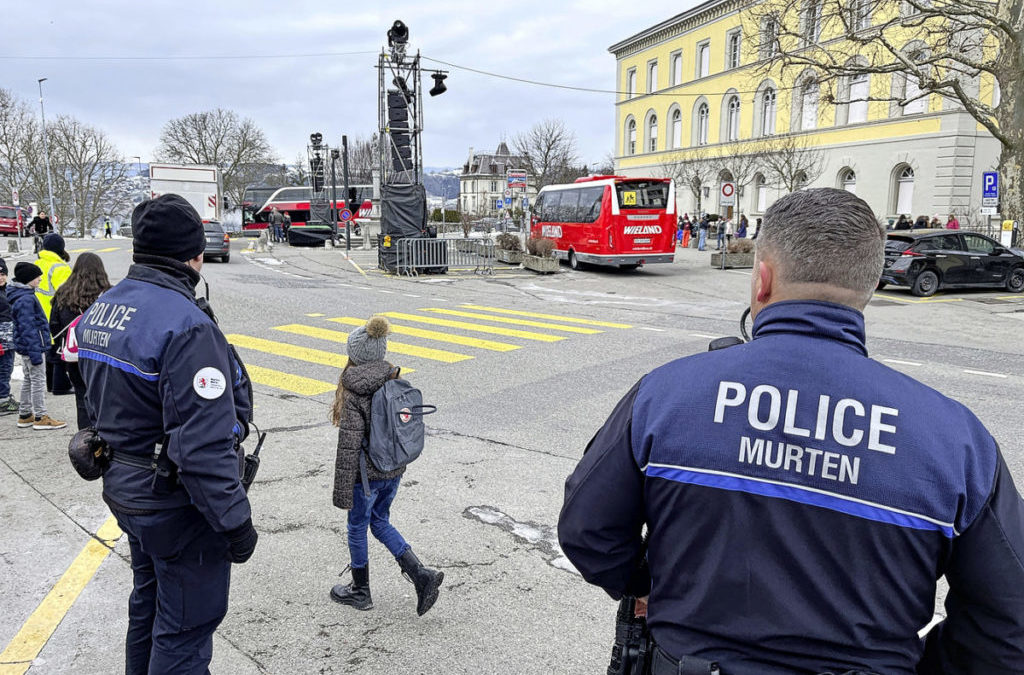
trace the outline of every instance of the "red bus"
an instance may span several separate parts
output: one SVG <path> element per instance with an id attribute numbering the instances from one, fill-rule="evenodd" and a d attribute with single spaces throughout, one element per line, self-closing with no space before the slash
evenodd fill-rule
<path id="1" fill-rule="evenodd" d="M 310 223 L 310 201 L 312 193 L 310 186 L 280 187 L 257 210 L 248 214 L 243 210 L 243 230 L 248 231 L 266 230 L 272 208 L 276 207 L 281 213 L 288 213 L 291 219 L 291 225 L 288 236 L 289 243 L 297 245 L 308 244 L 322 244 L 326 238 L 330 238 L 331 230 L 329 223 Z M 357 228 L 359 220 L 369 217 L 372 210 L 372 185 L 358 185 L 349 187 L 356 191 L 356 202 L 361 203 L 358 212 L 353 219 Z M 346 208 L 346 200 L 339 198 L 337 202 L 338 214 Z M 344 234 L 345 222 L 341 220 L 339 214 L 338 231 Z M 344 188 L 340 186 L 336 190 L 340 198 L 344 194 Z"/>
<path id="2" fill-rule="evenodd" d="M 578 179 L 572 184 L 546 186 L 538 193 L 531 222 L 531 236 L 551 238 L 556 242 L 555 253 L 559 258 L 567 260 L 573 269 L 579 269 L 582 264 L 604 265 L 632 269 L 648 263 L 670 263 L 674 261 L 676 224 L 675 188 L 672 179 L 648 178 L 630 178 L 619 176 L 593 176 Z"/>

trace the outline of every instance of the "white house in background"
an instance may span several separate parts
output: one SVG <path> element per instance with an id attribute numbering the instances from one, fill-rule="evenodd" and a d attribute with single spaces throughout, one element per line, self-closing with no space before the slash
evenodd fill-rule
<path id="1" fill-rule="evenodd" d="M 462 212 L 474 216 L 499 216 L 503 209 L 498 206 L 499 200 L 503 200 L 508 186 L 508 171 L 513 170 L 525 170 L 525 163 L 522 157 L 513 155 L 505 142 L 500 142 L 495 152 L 490 154 L 478 153 L 471 147 L 460 178 L 460 207 Z M 532 176 L 527 176 L 527 189 L 517 188 L 512 191 L 512 209 L 521 209 L 524 196 L 532 204 L 536 196 L 536 186 Z"/>

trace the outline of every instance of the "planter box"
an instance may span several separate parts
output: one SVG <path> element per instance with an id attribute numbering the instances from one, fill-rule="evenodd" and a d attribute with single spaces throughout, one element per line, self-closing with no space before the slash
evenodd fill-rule
<path id="1" fill-rule="evenodd" d="M 501 249 L 496 249 L 496 258 L 500 261 L 507 264 L 520 264 L 523 260 L 523 251 L 512 251 Z"/>
<path id="2" fill-rule="evenodd" d="M 754 253 L 731 253 L 725 256 L 725 269 L 748 268 L 753 268 L 754 264 Z M 710 264 L 714 268 L 722 269 L 722 253 L 712 253 Z"/>
<path id="3" fill-rule="evenodd" d="M 522 257 L 522 263 L 524 268 L 532 270 L 539 273 L 551 273 L 559 271 L 560 266 L 558 259 L 551 257 L 543 257 L 525 254 Z"/>

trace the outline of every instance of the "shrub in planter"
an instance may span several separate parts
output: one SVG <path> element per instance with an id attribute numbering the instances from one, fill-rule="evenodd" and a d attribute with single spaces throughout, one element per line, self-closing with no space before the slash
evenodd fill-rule
<path id="1" fill-rule="evenodd" d="M 527 242 L 526 246 L 528 254 L 523 256 L 523 266 L 528 269 L 538 272 L 545 273 L 557 272 L 559 268 L 559 264 L 557 259 L 553 257 L 553 252 L 555 247 L 555 243 L 552 239 L 546 238 L 537 238 L 531 237 Z"/>
<path id="2" fill-rule="evenodd" d="M 508 233 L 501 233 L 496 238 L 496 247 L 500 250 L 514 252 L 522 252 L 522 245 L 518 236 Z"/>
<path id="3" fill-rule="evenodd" d="M 753 253 L 755 249 L 755 242 L 748 239 L 734 239 L 729 245 L 727 249 L 728 254 L 736 254 Z"/>
<path id="4" fill-rule="evenodd" d="M 544 237 L 531 237 L 526 243 L 527 252 L 531 255 L 544 258 L 551 257 L 553 251 L 555 247 L 555 243 L 552 239 Z"/>

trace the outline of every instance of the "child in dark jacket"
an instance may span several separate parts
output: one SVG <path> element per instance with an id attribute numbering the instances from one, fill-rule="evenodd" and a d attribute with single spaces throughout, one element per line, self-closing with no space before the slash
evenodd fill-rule
<path id="1" fill-rule="evenodd" d="M 46 384 L 44 358 L 52 343 L 48 321 L 35 293 L 42 276 L 40 268 L 32 263 L 20 262 L 15 266 L 14 281 L 8 283 L 7 296 L 11 306 L 14 323 L 14 336 L 15 352 L 21 355 L 24 375 L 17 428 L 31 428 L 35 430 L 51 430 L 67 427 L 65 422 L 54 420 L 47 414 L 45 404 Z"/>
<path id="2" fill-rule="evenodd" d="M 6 296 L 6 286 L 8 282 L 8 268 L 5 261 L 0 257 L 0 416 L 11 414 L 18 412 L 19 404 L 11 395 L 10 381 L 14 363 L 14 330 L 13 317 L 10 306 Z"/>
<path id="3" fill-rule="evenodd" d="M 417 596 L 417 614 L 421 616 L 434 605 L 444 573 L 426 567 L 420 562 L 402 536 L 389 522 L 390 508 L 398 489 L 404 467 L 391 472 L 380 472 L 372 463 L 363 446 L 369 435 L 372 397 L 390 379 L 397 378 L 399 370 L 384 360 L 387 348 L 387 337 L 390 327 L 386 317 L 375 316 L 365 325 L 354 330 L 347 339 L 348 361 L 340 376 L 335 402 L 332 408 L 331 420 L 339 429 L 333 497 L 335 507 L 348 510 L 348 542 L 353 580 L 351 584 L 333 586 L 330 595 L 335 601 L 364 611 L 373 607 L 369 584 L 367 534 L 368 525 L 375 537 L 388 548 L 409 580 L 414 584 Z M 360 453 L 364 454 L 370 494 L 365 495 L 360 476 Z"/>

